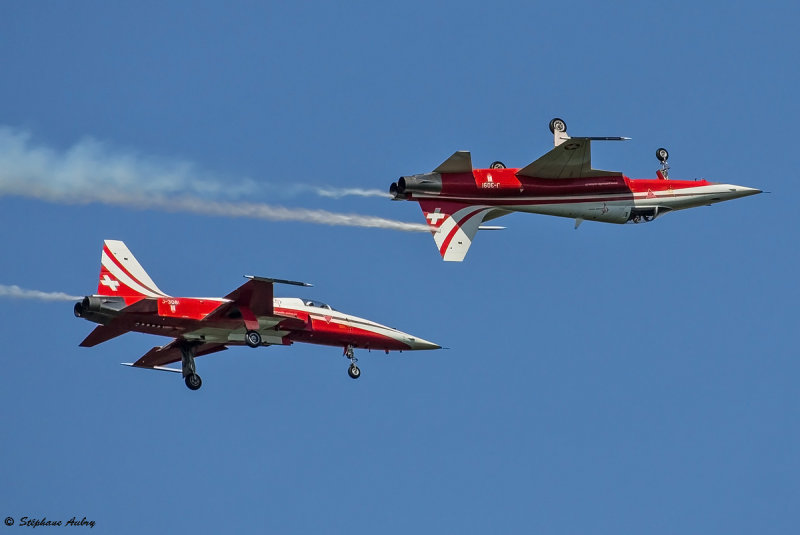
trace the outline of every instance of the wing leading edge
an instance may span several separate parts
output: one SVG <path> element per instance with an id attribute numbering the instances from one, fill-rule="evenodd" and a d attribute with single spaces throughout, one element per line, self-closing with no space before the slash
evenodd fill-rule
<path id="1" fill-rule="evenodd" d="M 519 176 L 549 179 L 565 179 L 591 177 L 620 176 L 621 172 L 599 170 L 593 169 L 591 165 L 591 140 L 596 139 L 622 140 L 627 138 L 589 138 L 571 137 L 516 173 Z"/>
<path id="2" fill-rule="evenodd" d="M 178 338 L 163 346 L 154 347 L 134 363 L 122 363 L 133 367 L 159 369 L 165 365 L 182 361 L 181 344 L 185 344 L 186 342 Z M 225 344 L 217 343 L 203 343 L 194 346 L 193 356 L 200 356 L 223 351 L 228 349 Z M 167 368 L 166 371 L 181 371 Z"/>

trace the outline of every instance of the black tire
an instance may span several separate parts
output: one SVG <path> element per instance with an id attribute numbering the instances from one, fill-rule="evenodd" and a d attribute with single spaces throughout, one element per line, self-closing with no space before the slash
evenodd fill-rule
<path id="1" fill-rule="evenodd" d="M 566 124 L 564 120 L 559 118 L 555 118 L 550 121 L 549 126 L 551 133 L 555 134 L 556 131 L 561 132 L 566 132 Z"/>
<path id="2" fill-rule="evenodd" d="M 194 391 L 199 389 L 202 385 L 202 381 L 199 375 L 195 374 L 191 374 L 185 377 L 185 384 L 189 389 Z"/>
<path id="3" fill-rule="evenodd" d="M 245 342 L 249 347 L 256 348 L 260 346 L 262 342 L 262 338 L 259 332 L 252 330 L 248 330 L 245 335 Z"/>
<path id="4" fill-rule="evenodd" d="M 490 169 L 504 169 L 507 167 L 506 166 L 503 162 L 499 161 L 495 161 L 490 165 Z"/>
<path id="5" fill-rule="evenodd" d="M 360 369 L 354 364 L 351 364 L 349 368 L 348 369 L 348 374 L 351 378 L 356 379 L 360 378 L 361 373 Z"/>
<path id="6" fill-rule="evenodd" d="M 656 154 L 657 159 L 661 162 L 663 163 L 667 161 L 669 154 L 668 152 L 664 147 L 657 149 Z"/>

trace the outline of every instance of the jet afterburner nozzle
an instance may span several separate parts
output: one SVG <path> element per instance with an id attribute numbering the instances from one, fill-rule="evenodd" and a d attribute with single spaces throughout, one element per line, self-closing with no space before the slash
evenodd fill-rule
<path id="1" fill-rule="evenodd" d="M 397 192 L 401 195 L 412 193 L 440 194 L 442 190 L 442 181 L 440 173 L 428 173 L 424 174 L 400 177 L 397 183 Z"/>
<path id="2" fill-rule="evenodd" d="M 84 297 L 82 301 L 76 303 L 74 307 L 74 312 L 75 316 L 95 321 L 102 318 L 110 318 L 121 310 L 126 307 L 123 297 L 105 296 L 98 296 L 94 295 Z"/>

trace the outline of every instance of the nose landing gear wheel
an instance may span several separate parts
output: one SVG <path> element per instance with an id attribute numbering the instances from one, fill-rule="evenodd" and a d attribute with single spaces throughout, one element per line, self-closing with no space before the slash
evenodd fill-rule
<path id="1" fill-rule="evenodd" d="M 347 345 L 344 350 L 344 354 L 349 361 L 350 361 L 350 365 L 348 369 L 348 374 L 351 378 L 356 379 L 360 378 L 361 372 L 356 363 L 358 359 L 356 358 L 354 353 L 354 349 L 352 345 Z"/>
<path id="2" fill-rule="evenodd" d="M 361 373 L 360 369 L 354 364 L 351 364 L 349 368 L 348 369 L 348 374 L 351 378 L 356 379 L 360 378 Z"/>
<path id="3" fill-rule="evenodd" d="M 194 391 L 199 389 L 202 385 L 202 381 L 199 375 L 193 373 L 185 377 L 185 384 L 189 389 Z"/>
<path id="4" fill-rule="evenodd" d="M 249 347 L 256 348 L 260 346 L 262 342 L 261 334 L 256 331 L 251 330 L 246 332 L 245 338 L 245 342 Z"/>
<path id="5" fill-rule="evenodd" d="M 659 161 L 663 163 L 667 161 L 669 156 L 668 151 L 664 148 L 658 148 L 656 152 L 656 156 Z"/>

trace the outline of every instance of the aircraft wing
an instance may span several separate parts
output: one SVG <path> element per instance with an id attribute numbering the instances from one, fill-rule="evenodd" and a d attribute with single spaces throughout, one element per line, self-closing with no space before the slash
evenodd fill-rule
<path id="1" fill-rule="evenodd" d="M 164 346 L 160 346 L 154 347 L 130 366 L 145 368 L 154 368 L 168 364 L 182 361 L 182 354 L 177 339 Z M 227 349 L 226 344 L 216 343 L 205 343 L 195 346 L 194 356 L 200 356 L 222 351 Z"/>
<path id="2" fill-rule="evenodd" d="M 591 168 L 591 139 L 606 139 L 613 140 L 625 138 L 573 138 L 567 140 L 527 166 L 519 170 L 516 175 L 525 177 L 551 179 L 567 179 L 588 177 L 619 176 L 620 172 L 597 170 Z"/>
<path id="3" fill-rule="evenodd" d="M 273 303 L 273 285 L 277 283 L 304 286 L 312 286 L 308 283 L 278 279 L 250 276 L 246 276 L 249 280 L 225 297 L 229 301 L 219 307 L 206 317 L 203 321 L 226 318 L 241 317 L 244 321 L 246 328 L 258 330 L 257 317 L 274 316 Z"/>
<path id="4" fill-rule="evenodd" d="M 472 241 L 482 222 L 488 220 L 505 215 L 507 211 L 484 205 L 472 205 L 455 202 L 428 199 L 419 201 L 420 206 L 431 228 L 435 242 L 444 261 L 463 261 Z"/>

